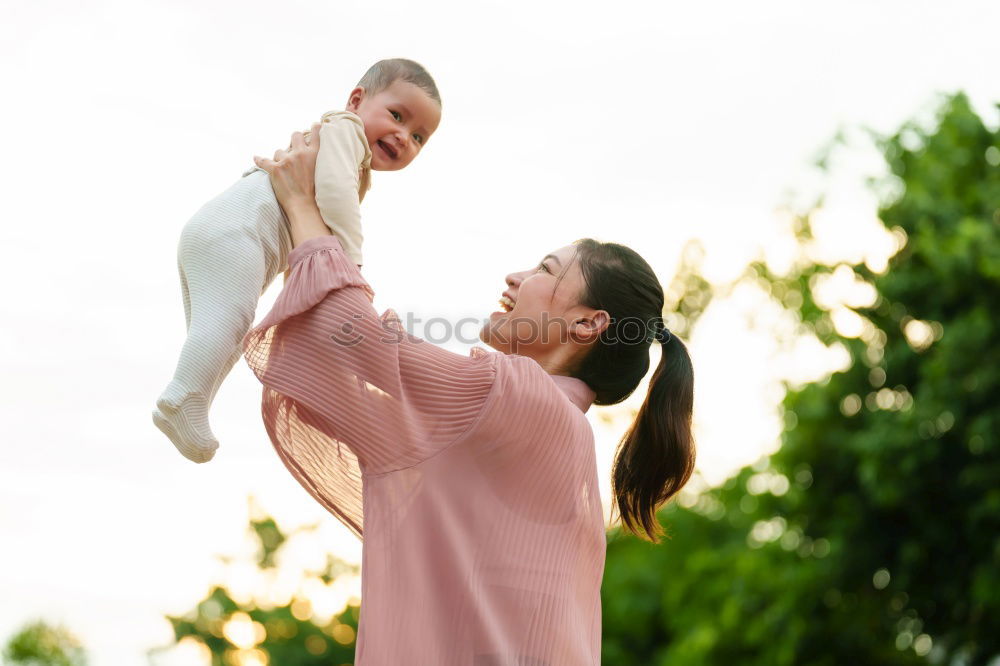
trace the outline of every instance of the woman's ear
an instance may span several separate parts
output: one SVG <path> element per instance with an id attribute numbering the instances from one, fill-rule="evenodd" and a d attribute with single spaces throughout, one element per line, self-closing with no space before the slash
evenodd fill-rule
<path id="1" fill-rule="evenodd" d="M 351 91 L 347 105 L 345 110 L 353 113 L 357 113 L 361 103 L 364 99 L 366 92 L 363 87 L 358 86 Z"/>
<path id="2" fill-rule="evenodd" d="M 575 341 L 583 343 L 587 343 L 600 337 L 602 333 L 610 324 L 610 316 L 605 310 L 598 310 L 593 312 L 590 316 L 577 320 L 572 327 L 571 334 Z"/>

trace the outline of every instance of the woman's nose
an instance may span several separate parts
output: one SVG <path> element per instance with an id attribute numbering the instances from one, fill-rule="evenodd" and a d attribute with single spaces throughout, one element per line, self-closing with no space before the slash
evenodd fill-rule
<path id="1" fill-rule="evenodd" d="M 516 287 L 520 284 L 521 280 L 521 273 L 511 273 L 506 276 L 505 280 L 509 287 Z"/>

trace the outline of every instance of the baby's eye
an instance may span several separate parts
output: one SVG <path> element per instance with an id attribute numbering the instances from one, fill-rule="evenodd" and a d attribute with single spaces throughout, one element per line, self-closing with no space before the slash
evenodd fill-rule
<path id="1" fill-rule="evenodd" d="M 421 145 L 423 145 L 424 141 L 422 135 L 418 134 L 414 134 L 413 137 L 416 142 Z"/>
<path id="2" fill-rule="evenodd" d="M 390 112 L 395 120 L 400 121 L 402 120 L 401 114 L 394 110 L 390 110 Z"/>

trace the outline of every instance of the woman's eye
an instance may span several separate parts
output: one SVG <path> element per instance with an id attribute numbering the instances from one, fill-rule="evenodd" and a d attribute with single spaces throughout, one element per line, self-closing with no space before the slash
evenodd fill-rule
<path id="1" fill-rule="evenodd" d="M 538 267 L 540 270 L 544 270 L 545 272 L 549 272 L 547 268 L 544 264 L 545 263 L 540 263 Z"/>
<path id="2" fill-rule="evenodd" d="M 400 115 L 397 111 L 391 110 L 390 111 L 390 112 L 395 120 L 400 121 L 402 120 L 401 113 Z"/>

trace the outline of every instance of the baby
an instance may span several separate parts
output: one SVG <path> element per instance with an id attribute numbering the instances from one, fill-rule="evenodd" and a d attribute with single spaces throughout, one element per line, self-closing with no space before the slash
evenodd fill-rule
<path id="1" fill-rule="evenodd" d="M 241 355 L 240 343 L 253 323 L 258 299 L 279 273 L 287 270 L 287 257 L 292 248 L 286 219 L 275 198 L 267 172 L 254 168 L 219 196 L 205 204 L 183 228 L 178 247 L 178 265 L 188 332 L 172 380 L 158 399 L 152 417 L 155 425 L 170 439 L 182 455 L 195 462 L 208 462 L 219 445 L 209 426 L 208 411 L 221 384 Z M 374 64 L 351 91 L 345 111 L 333 111 L 323 114 L 319 132 L 320 144 L 315 173 L 316 199 L 324 221 L 356 264 L 362 265 L 360 203 L 370 185 L 370 170 L 394 171 L 406 167 L 419 153 L 440 122 L 441 102 L 435 83 L 423 67 L 407 59 L 389 59 Z"/>

